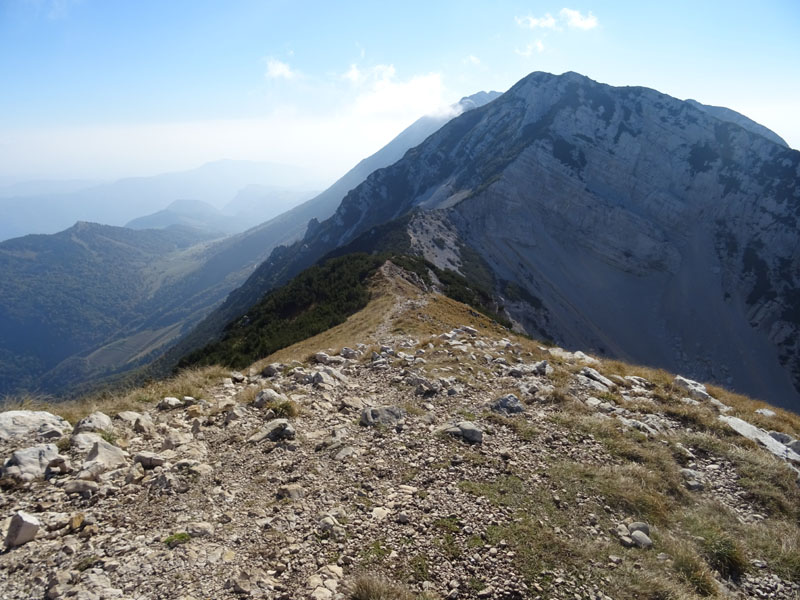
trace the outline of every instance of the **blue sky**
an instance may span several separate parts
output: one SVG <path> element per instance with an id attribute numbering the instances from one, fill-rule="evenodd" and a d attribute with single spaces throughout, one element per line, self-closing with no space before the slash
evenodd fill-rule
<path id="1" fill-rule="evenodd" d="M 0 176 L 61 178 L 141 175 L 192 167 L 217 158 L 268 160 L 312 167 L 323 185 L 381 146 L 422 114 L 440 111 L 463 96 L 482 90 L 504 91 L 531 71 L 576 71 L 613 85 L 644 85 L 672 95 L 730 107 L 772 128 L 795 148 L 800 148 L 800 1 L 745 2 L 705 0 L 660 2 L 405 1 L 399 3 L 226 0 L 0 0 Z"/>

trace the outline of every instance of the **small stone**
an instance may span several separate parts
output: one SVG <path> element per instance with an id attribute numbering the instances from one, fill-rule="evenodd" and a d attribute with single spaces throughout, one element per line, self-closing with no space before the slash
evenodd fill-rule
<path id="1" fill-rule="evenodd" d="M 628 530 L 631 534 L 636 531 L 640 531 L 649 536 L 650 534 L 650 528 L 648 524 L 644 522 L 634 522 L 627 526 Z"/>
<path id="2" fill-rule="evenodd" d="M 64 487 L 64 491 L 68 494 L 91 494 L 95 493 L 99 490 L 99 486 L 96 482 L 87 480 L 74 480 L 68 482 Z"/>
<path id="3" fill-rule="evenodd" d="M 385 520 L 388 515 L 390 511 L 383 507 L 375 507 L 372 511 L 372 515 L 373 519 L 377 521 L 381 521 Z"/>
<path id="4" fill-rule="evenodd" d="M 69 518 L 68 526 L 71 531 L 76 531 L 80 529 L 83 525 L 85 520 L 85 515 L 82 513 L 75 513 Z"/>
<path id="5" fill-rule="evenodd" d="M 637 531 L 632 532 L 631 537 L 632 540 L 639 548 L 648 549 L 652 547 L 653 543 L 649 536 L 640 530 L 635 530 Z"/>
<path id="6" fill-rule="evenodd" d="M 193 537 L 205 537 L 213 535 L 214 531 L 214 527 L 211 523 L 203 521 L 193 522 L 188 524 L 186 528 L 186 532 Z"/>
<path id="7" fill-rule="evenodd" d="M 305 493 L 301 485 L 295 484 L 287 484 L 279 487 L 277 491 L 277 498 L 282 499 L 287 498 L 291 500 L 297 500 L 302 499 Z"/>
<path id="8" fill-rule="evenodd" d="M 401 408 L 393 406 L 381 406 L 377 407 L 369 407 L 363 409 L 360 417 L 360 425 L 365 426 L 381 426 L 402 429 L 405 419 L 405 411 Z"/>
<path id="9" fill-rule="evenodd" d="M 144 469 L 152 469 L 156 467 L 163 466 L 167 460 L 162 455 L 147 451 L 143 451 L 136 454 L 133 459 L 134 463 L 141 464 Z"/>
<path id="10" fill-rule="evenodd" d="M 294 429 L 287 419 L 274 419 L 269 422 L 258 432 L 247 440 L 252 443 L 257 443 L 265 440 L 269 440 L 275 442 L 285 440 L 294 439 L 296 433 Z"/>
<path id="11" fill-rule="evenodd" d="M 184 403 L 180 399 L 173 397 L 166 397 L 161 400 L 157 406 L 158 410 L 171 410 L 184 407 Z"/>
<path id="12" fill-rule="evenodd" d="M 508 394 L 508 395 L 501 397 L 492 404 L 491 411 L 506 415 L 514 414 L 523 412 L 524 408 L 516 395 L 512 394 Z"/>
<path id="13" fill-rule="evenodd" d="M 8 547 L 13 547 L 22 545 L 34 539 L 41 525 L 37 518 L 29 514 L 19 510 L 12 518 L 9 527 L 4 543 Z"/>
<path id="14" fill-rule="evenodd" d="M 75 426 L 74 433 L 91 432 L 113 432 L 115 428 L 114 427 L 111 418 L 102 412 L 95 412 L 80 420 Z"/>

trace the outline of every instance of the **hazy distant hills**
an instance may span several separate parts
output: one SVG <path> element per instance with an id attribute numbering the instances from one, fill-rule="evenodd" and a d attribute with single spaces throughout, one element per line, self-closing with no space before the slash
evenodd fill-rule
<path id="1" fill-rule="evenodd" d="M 201 200 L 182 199 L 173 201 L 165 209 L 129 221 L 124 226 L 135 229 L 162 228 L 174 225 L 180 225 L 222 235 L 238 233 L 252 228 L 254 223 L 261 223 L 279 215 L 313 196 L 313 192 L 284 189 L 261 185 L 252 184 L 243 188 L 221 209 Z"/>
<path id="2" fill-rule="evenodd" d="M 294 191 L 263 185 L 241 186 L 221 211 L 209 202 L 182 200 L 170 203 L 168 208 L 128 222 L 128 229 L 82 223 L 55 235 L 32 235 L 0 243 L 0 280 L 17 279 L 0 296 L 0 394 L 28 390 L 59 393 L 112 374 L 123 372 L 152 360 L 236 289 L 276 246 L 302 238 L 311 219 L 323 220 L 333 214 L 344 195 L 375 169 L 389 165 L 448 121 L 453 115 L 437 118 L 423 117 L 377 153 L 359 163 L 331 187 L 314 198 L 244 232 L 222 238 L 216 233 L 226 229 L 226 211 L 253 223 L 282 203 L 294 203 Z M 481 93 L 456 105 L 453 114 L 475 107 L 499 94 Z M 200 171 L 215 170 L 208 165 Z"/>
<path id="3" fill-rule="evenodd" d="M 228 203 L 246 186 L 256 184 L 299 190 L 313 189 L 310 175 L 302 169 L 283 165 L 245 161 L 224 160 L 206 164 L 194 170 L 147 177 L 128 178 L 109 183 L 62 193 L 48 193 L 10 197 L 0 197 L 0 240 L 35 233 L 54 233 L 69 227 L 77 221 L 88 221 L 121 226 L 131 220 L 163 209 L 175 200 L 189 198 L 220 207 Z M 65 189 L 62 184 L 56 189 Z"/>
<path id="4" fill-rule="evenodd" d="M 366 249 L 391 246 L 420 253 L 433 262 L 489 282 L 519 328 L 563 345 L 663 367 L 726 385 L 781 406 L 800 408 L 800 154 L 732 111 L 697 106 L 642 87 L 609 87 L 572 72 L 559 76 L 533 72 L 496 101 L 455 118 L 391 166 L 375 172 L 347 195 L 332 218 L 310 228 L 301 242 L 274 251 L 240 289 L 177 346 L 175 352 L 207 340 L 264 294 L 337 248 Z"/>

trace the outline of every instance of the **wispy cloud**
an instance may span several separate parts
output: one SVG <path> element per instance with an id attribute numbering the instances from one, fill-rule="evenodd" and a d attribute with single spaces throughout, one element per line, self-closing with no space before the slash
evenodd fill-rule
<path id="1" fill-rule="evenodd" d="M 296 77 L 297 73 L 291 69 L 288 64 L 272 57 L 268 57 L 266 60 L 267 66 L 266 76 L 271 79 L 292 79 Z"/>
<path id="2" fill-rule="evenodd" d="M 599 21 L 590 11 L 585 17 L 580 11 L 567 8 L 562 8 L 559 14 L 562 19 L 565 20 L 568 27 L 587 30 L 597 27 Z"/>
<path id="3" fill-rule="evenodd" d="M 515 17 L 515 20 L 519 26 L 531 29 L 541 28 L 548 29 L 555 29 L 557 26 L 556 20 L 550 13 L 546 13 L 543 17 L 535 17 L 531 15 L 520 17 Z"/>
<path id="4" fill-rule="evenodd" d="M 481 60 L 476 56 L 471 54 L 464 58 L 462 62 L 465 64 L 470 64 L 476 66 L 481 65 Z"/>
<path id="5" fill-rule="evenodd" d="M 528 44 L 524 50 L 515 49 L 515 53 L 521 56 L 528 58 L 532 56 L 535 52 L 542 53 L 546 50 L 544 44 L 541 39 L 536 41 Z"/>
<path id="6" fill-rule="evenodd" d="M 599 24 L 597 17 L 590 12 L 585 15 L 578 10 L 567 8 L 562 8 L 558 14 L 558 18 L 554 17 L 550 12 L 541 17 L 530 15 L 515 18 L 516 23 L 521 27 L 529 29 L 542 29 L 558 31 L 562 31 L 562 25 L 572 29 L 588 30 L 597 27 Z"/>

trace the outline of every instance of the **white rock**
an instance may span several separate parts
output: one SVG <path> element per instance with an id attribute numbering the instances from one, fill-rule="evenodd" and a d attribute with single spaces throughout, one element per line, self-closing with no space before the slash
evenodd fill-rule
<path id="1" fill-rule="evenodd" d="M 95 433 L 80 433 L 72 436 L 71 439 L 71 447 L 80 453 L 85 453 L 91 450 L 96 442 L 100 441 L 104 441 L 100 435 Z"/>
<path id="2" fill-rule="evenodd" d="M 705 401 L 710 400 L 711 398 L 704 385 L 700 383 L 678 375 L 673 379 L 673 385 L 688 393 L 689 397 L 696 400 Z"/>
<path id="3" fill-rule="evenodd" d="M 23 479 L 31 480 L 44 477 L 47 467 L 52 460 L 58 457 L 58 450 L 56 446 L 52 444 L 44 444 L 16 450 L 6 462 L 3 469 L 6 470 L 10 467 L 16 467 Z"/>
<path id="4" fill-rule="evenodd" d="M 171 410 L 183 407 L 184 405 L 183 401 L 177 398 L 173 397 L 166 397 L 162 400 L 161 400 L 157 406 L 158 410 Z"/>
<path id="5" fill-rule="evenodd" d="M 114 427 L 110 417 L 102 412 L 95 412 L 80 420 L 75 427 L 75 433 L 92 432 L 114 432 Z"/>
<path id="6" fill-rule="evenodd" d="M 776 440 L 765 431 L 739 418 L 721 414 L 718 418 L 729 426 L 739 434 L 748 439 L 755 441 L 764 447 L 776 456 L 794 463 L 800 466 L 800 454 L 781 443 Z"/>
<path id="7" fill-rule="evenodd" d="M 0 412 L 0 440 L 8 441 L 42 433 L 55 429 L 64 432 L 68 432 L 72 429 L 70 424 L 64 419 L 46 411 L 13 410 Z"/>
<path id="8" fill-rule="evenodd" d="M 100 467 L 101 472 L 115 469 L 126 465 L 127 461 L 128 453 L 118 447 L 103 440 L 100 440 L 95 443 L 87 456 L 82 468 L 86 470 L 96 471 L 96 467 Z"/>
<path id="9" fill-rule="evenodd" d="M 34 539 L 41 524 L 35 517 L 22 511 L 18 511 L 12 518 L 5 540 L 5 546 L 12 547 L 22 545 Z"/>

